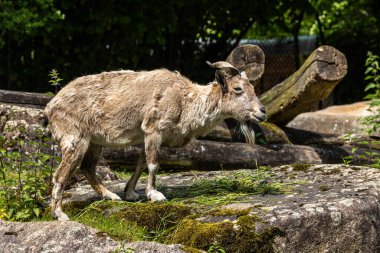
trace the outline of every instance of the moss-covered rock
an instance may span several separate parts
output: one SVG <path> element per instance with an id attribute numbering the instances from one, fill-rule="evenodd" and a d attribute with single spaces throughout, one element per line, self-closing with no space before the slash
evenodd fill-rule
<path id="1" fill-rule="evenodd" d="M 227 252 L 273 252 L 272 242 L 275 236 L 281 232 L 278 229 L 268 228 L 255 216 L 245 215 L 240 217 L 235 221 L 226 220 L 219 222 L 207 222 L 191 219 L 184 219 L 178 226 L 173 236 L 173 242 L 197 248 L 204 250 L 208 250 L 211 245 L 219 245 Z"/>

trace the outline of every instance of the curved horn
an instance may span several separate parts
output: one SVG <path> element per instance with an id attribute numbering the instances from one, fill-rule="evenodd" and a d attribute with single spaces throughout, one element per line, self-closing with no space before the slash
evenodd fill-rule
<path id="1" fill-rule="evenodd" d="M 220 61 L 213 63 L 212 63 L 208 61 L 205 62 L 211 67 L 216 69 L 229 68 L 235 68 L 234 66 L 229 63 L 224 61 Z"/>
<path id="2" fill-rule="evenodd" d="M 209 66 L 213 68 L 222 70 L 224 69 L 228 69 L 231 74 L 236 75 L 240 74 L 239 70 L 234 67 L 234 66 L 229 63 L 224 61 L 220 61 L 213 63 L 206 61 L 206 62 Z"/>

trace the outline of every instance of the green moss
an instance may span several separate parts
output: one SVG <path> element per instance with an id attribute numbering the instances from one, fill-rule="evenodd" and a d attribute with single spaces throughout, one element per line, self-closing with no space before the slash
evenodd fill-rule
<path id="1" fill-rule="evenodd" d="M 217 241 L 218 243 L 223 237 L 223 239 L 227 237 L 233 229 L 233 224 L 230 222 L 222 222 L 212 223 L 202 222 L 190 219 L 184 219 L 178 226 L 173 236 L 173 243 L 180 243 L 187 246 L 198 248 L 203 250 L 207 250 L 210 245 Z"/>
<path id="2" fill-rule="evenodd" d="M 136 223 L 122 220 L 114 216 L 105 216 L 103 213 L 89 212 L 79 217 L 75 217 L 74 220 L 95 228 L 101 231 L 100 233 L 106 233 L 111 237 L 115 239 L 124 240 L 129 242 L 133 241 L 144 240 L 148 232 L 147 232 L 145 228 L 137 225 Z"/>
<path id="3" fill-rule="evenodd" d="M 260 233 L 256 232 L 256 224 L 260 222 L 256 216 L 245 215 L 238 218 L 237 222 L 225 221 L 213 223 L 200 221 L 189 219 L 184 219 L 178 226 L 173 237 L 173 243 L 179 243 L 204 250 L 208 250 L 211 245 L 219 245 L 227 252 L 273 252 L 272 243 L 275 236 L 282 234 L 279 230 L 266 228 L 262 229 Z"/>
<path id="4" fill-rule="evenodd" d="M 156 240 L 164 242 L 170 237 L 170 234 L 180 220 L 192 214 L 192 208 L 183 204 L 170 202 L 160 203 L 137 203 L 119 202 L 102 200 L 88 205 L 84 203 L 66 205 L 65 210 L 71 218 L 75 220 L 96 228 L 108 234 L 112 237 L 129 241 L 140 240 Z"/>
<path id="5" fill-rule="evenodd" d="M 300 171 L 304 172 L 308 170 L 311 166 L 311 164 L 294 164 L 290 166 L 294 167 L 293 168 L 293 171 L 298 171 L 296 172 Z"/>
<path id="6" fill-rule="evenodd" d="M 125 220 L 134 221 L 140 226 L 145 227 L 150 231 L 154 231 L 162 229 L 167 229 L 174 226 L 181 220 L 191 214 L 191 207 L 185 205 L 180 203 L 167 202 L 165 203 L 140 203 L 130 204 L 126 207 L 119 211 L 115 214 L 120 218 Z"/>
<path id="7" fill-rule="evenodd" d="M 244 215 L 248 215 L 251 212 L 252 208 L 247 208 L 249 209 L 212 209 L 204 214 L 216 217 L 214 216 L 234 216 L 239 217 Z"/>

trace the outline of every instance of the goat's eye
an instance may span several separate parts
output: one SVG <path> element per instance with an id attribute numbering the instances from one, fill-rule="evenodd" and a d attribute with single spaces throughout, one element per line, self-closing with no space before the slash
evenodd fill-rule
<path id="1" fill-rule="evenodd" d="M 236 94 L 242 94 L 244 92 L 242 88 L 238 87 L 236 87 L 233 89 Z"/>

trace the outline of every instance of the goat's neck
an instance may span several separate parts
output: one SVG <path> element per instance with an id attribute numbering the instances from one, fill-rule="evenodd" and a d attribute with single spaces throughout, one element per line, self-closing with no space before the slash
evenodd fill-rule
<path id="1" fill-rule="evenodd" d="M 194 107 L 193 123 L 194 128 L 192 129 L 197 128 L 202 132 L 206 132 L 214 126 L 223 120 L 221 113 L 222 93 L 219 85 L 215 83 L 210 84 L 205 86 L 197 85 L 195 86 L 194 103 L 193 102 Z"/>

